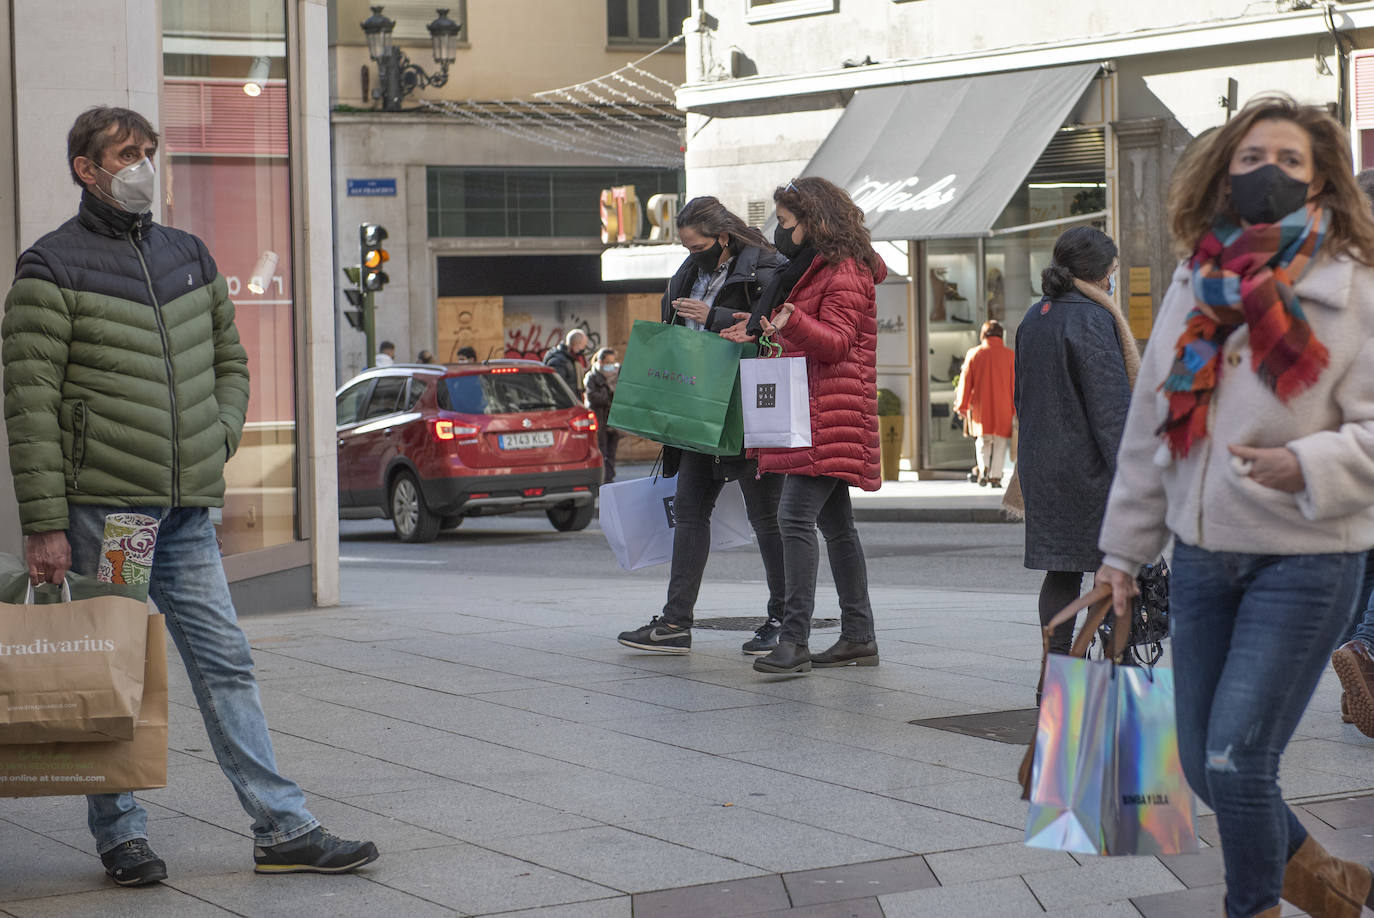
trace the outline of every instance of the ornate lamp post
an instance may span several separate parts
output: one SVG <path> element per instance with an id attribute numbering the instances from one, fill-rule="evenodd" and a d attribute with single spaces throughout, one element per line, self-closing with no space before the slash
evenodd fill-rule
<path id="1" fill-rule="evenodd" d="M 456 59 L 456 44 L 463 27 L 449 18 L 447 8 L 437 8 L 438 17 L 426 26 L 431 35 L 435 62 L 440 66 L 439 72 L 432 75 L 410 61 L 392 42 L 392 35 L 395 21 L 383 15 L 383 6 L 371 6 L 372 15 L 360 24 L 366 36 L 370 56 L 378 68 L 378 88 L 373 90 L 372 97 L 381 99 L 383 111 L 400 111 L 403 98 L 417 89 L 431 86 L 440 87 L 447 83 L 449 72 L 449 65 Z"/>

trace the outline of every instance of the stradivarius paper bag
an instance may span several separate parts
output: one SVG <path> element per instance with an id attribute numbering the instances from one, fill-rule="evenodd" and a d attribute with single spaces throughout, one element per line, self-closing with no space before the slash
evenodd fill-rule
<path id="1" fill-rule="evenodd" d="M 144 669 L 142 702 L 132 739 L 123 741 L 71 742 L 0 746 L 0 797 L 50 796 L 113 793 L 166 786 L 168 719 L 168 693 L 166 663 L 166 630 L 163 616 L 144 613 L 146 658 Z"/>
<path id="2" fill-rule="evenodd" d="M 0 744 L 64 741 L 125 740 L 132 738 L 143 695 L 147 604 L 127 596 L 108 594 L 72 601 L 69 594 L 64 602 L 45 604 L 0 604 Z"/>

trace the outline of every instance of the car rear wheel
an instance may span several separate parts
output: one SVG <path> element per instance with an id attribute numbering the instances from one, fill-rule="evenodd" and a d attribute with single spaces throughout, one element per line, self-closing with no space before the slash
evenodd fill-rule
<path id="1" fill-rule="evenodd" d="M 546 515 L 553 526 L 559 531 L 579 531 L 587 528 L 595 513 L 595 506 L 590 502 L 581 506 L 564 505 L 547 510 Z"/>
<path id="2" fill-rule="evenodd" d="M 392 482 L 389 505 L 394 528 L 397 536 L 401 541 L 415 543 L 433 541 L 437 535 L 441 520 L 427 508 L 414 475 L 404 470 Z"/>

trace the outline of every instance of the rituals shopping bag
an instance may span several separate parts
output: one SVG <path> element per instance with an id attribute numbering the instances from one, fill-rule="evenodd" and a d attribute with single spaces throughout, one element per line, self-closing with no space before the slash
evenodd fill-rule
<path id="1" fill-rule="evenodd" d="M 52 796 L 114 793 L 166 786 L 168 719 L 168 692 L 166 662 L 166 631 L 163 616 L 145 614 L 145 659 L 142 702 L 132 739 L 123 741 L 53 743 L 0 746 L 0 797 Z"/>
<path id="2" fill-rule="evenodd" d="M 69 585 L 63 584 L 63 602 L 35 606 L 31 587 L 26 604 L 0 604 L 0 744 L 64 741 L 125 740 L 132 738 L 143 695 L 147 603 L 113 593 L 72 601 Z"/>
<path id="3" fill-rule="evenodd" d="M 618 562 L 624 570 L 634 570 L 671 561 L 676 520 L 674 505 L 676 478 L 649 477 L 604 485 L 599 492 L 601 527 Z M 754 538 L 739 482 L 728 482 L 721 491 L 711 516 L 711 549 L 725 549 L 749 544 Z"/>
<path id="4" fill-rule="evenodd" d="M 1085 651 L 1111 603 L 1111 589 L 1104 584 L 1060 613 L 1045 627 L 1046 643 L 1053 628 L 1086 604 L 1089 614 L 1070 655 L 1046 653 L 1037 734 L 1031 753 L 1027 788 L 1030 806 L 1025 837 L 1026 845 L 1079 853 L 1107 855 L 1156 855 L 1196 852 L 1193 794 L 1184 777 L 1178 752 L 1172 673 L 1167 669 L 1118 665 L 1127 639 L 1127 628 L 1117 628 L 1106 660 L 1088 660 Z"/>
<path id="5" fill-rule="evenodd" d="M 745 448 L 762 447 L 787 448 L 808 447 L 812 445 L 812 437 L 806 357 L 775 357 L 740 361 L 740 376 L 744 439 Z"/>
<path id="6" fill-rule="evenodd" d="M 608 426 L 661 443 L 712 455 L 736 455 L 743 449 L 739 372 L 740 356 L 752 356 L 756 346 L 735 343 L 709 332 L 639 319 L 634 323 L 618 377 L 615 396 L 607 422 Z"/>

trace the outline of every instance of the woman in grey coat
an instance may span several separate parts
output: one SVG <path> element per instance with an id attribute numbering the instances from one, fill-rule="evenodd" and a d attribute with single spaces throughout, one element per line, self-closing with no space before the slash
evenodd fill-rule
<path id="1" fill-rule="evenodd" d="M 1025 510 L 1025 568 L 1047 571 L 1039 597 L 1040 620 L 1044 624 L 1081 594 L 1083 572 L 1096 571 L 1101 563 L 1098 538 L 1130 398 L 1133 375 L 1139 361 L 1134 341 L 1112 297 L 1118 249 L 1109 236 L 1090 226 L 1066 231 L 1056 242 L 1052 262 L 1041 275 L 1044 299 L 1032 306 L 1019 325 L 1015 340 L 1015 406 L 1020 425 L 1017 470 Z M 1072 643 L 1073 622 L 1058 628 L 1050 641 L 1052 652 L 1067 653 Z"/>

